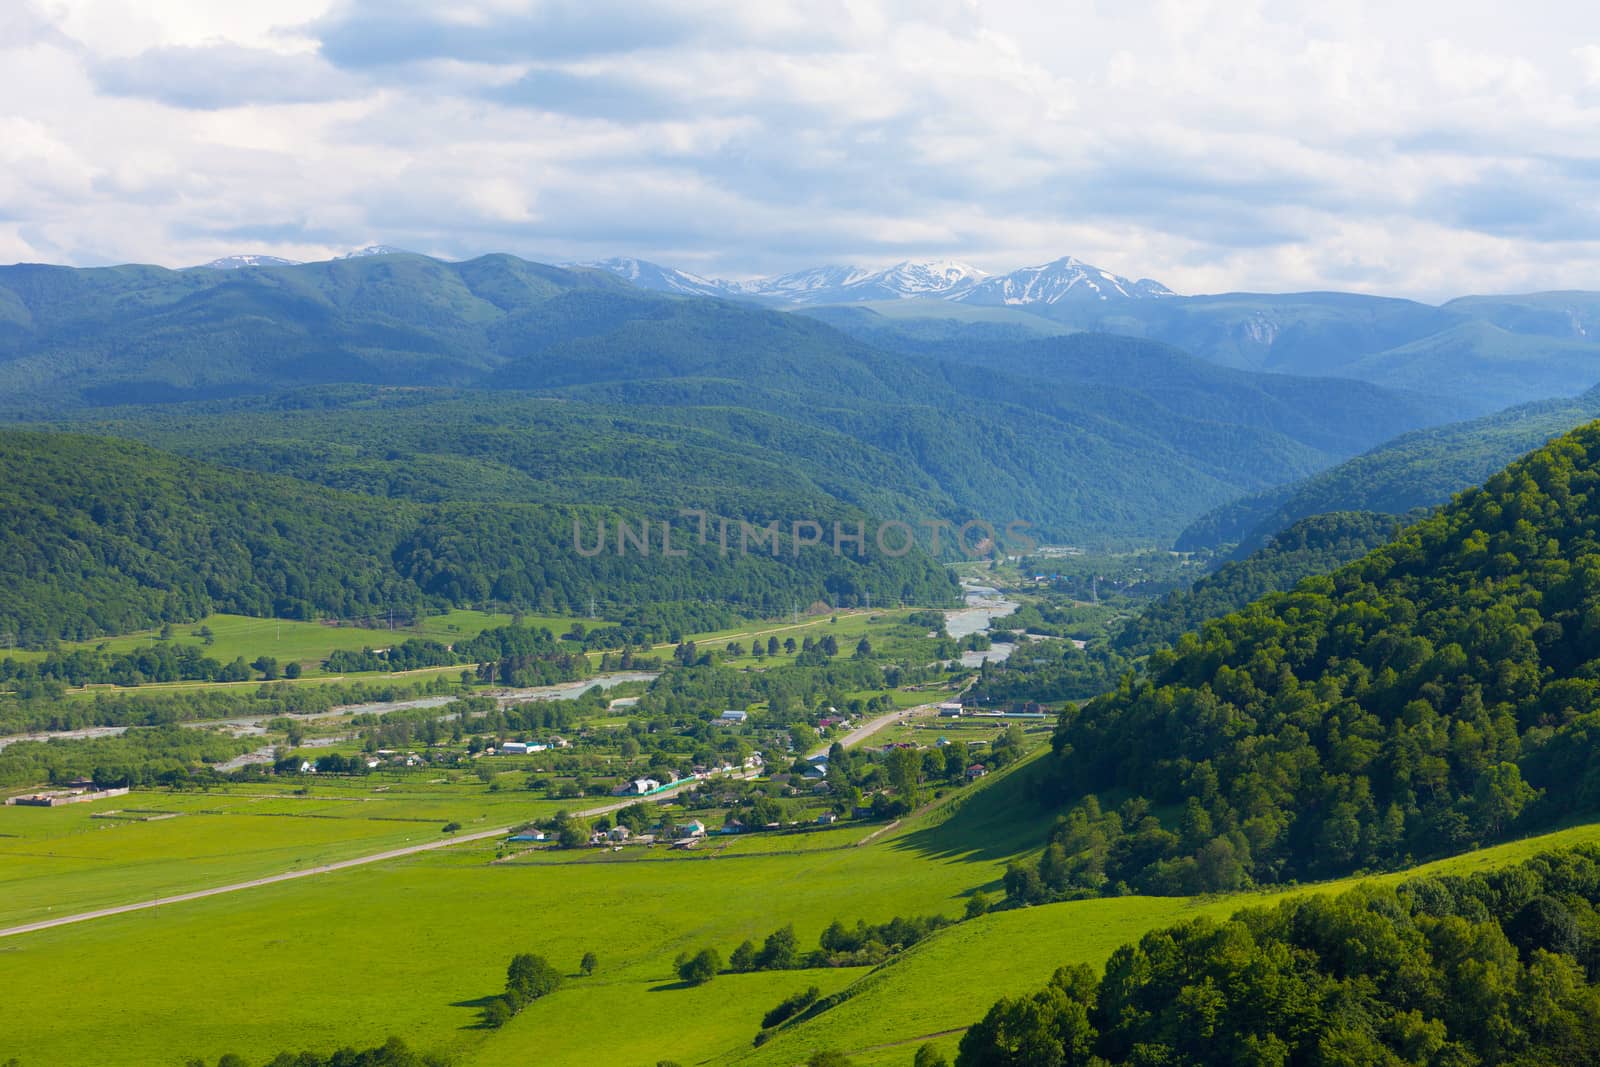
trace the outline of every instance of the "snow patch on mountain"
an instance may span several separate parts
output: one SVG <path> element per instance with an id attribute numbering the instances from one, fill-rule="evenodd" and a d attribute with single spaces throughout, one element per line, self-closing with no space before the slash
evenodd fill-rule
<path id="1" fill-rule="evenodd" d="M 635 258 L 621 257 L 579 265 L 611 272 L 644 289 L 682 294 L 735 297 L 792 305 L 812 305 L 922 299 L 953 300 L 985 305 L 1017 306 L 1063 302 L 1153 299 L 1176 295 L 1165 286 L 1146 278 L 1135 282 L 1068 256 L 1052 262 L 996 276 L 958 260 L 906 261 L 879 269 L 847 265 L 830 265 L 745 281 L 727 281 L 703 277 Z"/>
<path id="2" fill-rule="evenodd" d="M 1135 282 L 1069 256 L 1045 264 L 1019 269 L 1008 274 L 988 279 L 951 298 L 974 304 L 1011 306 L 1037 304 L 1052 305 L 1063 302 L 1151 299 L 1175 295 L 1163 285 L 1148 279 Z"/>
<path id="3" fill-rule="evenodd" d="M 377 244 L 368 246 L 334 257 L 338 259 L 350 259 L 381 255 L 402 254 L 411 254 L 408 250 L 386 245 Z"/>
<path id="4" fill-rule="evenodd" d="M 607 260 L 576 264 L 580 267 L 606 271 L 616 275 L 643 289 L 688 295 L 725 296 L 733 292 L 732 283 L 704 278 L 684 271 L 629 257 L 614 257 Z"/>
<path id="5" fill-rule="evenodd" d="M 201 269 L 234 270 L 252 267 L 291 266 L 298 265 L 299 261 L 261 254 L 237 254 L 216 259 L 201 265 Z"/>

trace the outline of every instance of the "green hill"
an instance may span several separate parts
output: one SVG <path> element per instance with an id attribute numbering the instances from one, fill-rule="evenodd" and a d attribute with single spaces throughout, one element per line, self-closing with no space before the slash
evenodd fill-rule
<path id="1" fill-rule="evenodd" d="M 887 557 L 868 541 L 865 559 L 824 546 L 780 554 L 721 552 L 715 539 L 699 544 L 693 522 L 679 523 L 673 535 L 682 557 L 662 558 L 658 513 L 651 512 L 653 555 L 645 558 L 632 544 L 616 552 L 617 522 L 626 519 L 637 532 L 639 515 L 608 508 L 466 503 L 421 504 L 350 494 L 285 477 L 227 469 L 173 456 L 131 442 L 58 434 L 0 431 L 0 504 L 7 517 L 0 539 L 0 633 L 22 643 L 123 632 L 223 611 L 290 618 L 342 617 L 488 603 L 546 611 L 575 611 L 590 604 L 636 616 L 644 603 L 661 618 L 689 612 L 701 623 L 721 612 L 768 616 L 821 599 L 840 606 L 866 600 L 941 603 L 955 599 L 952 579 L 922 553 Z M 575 545 L 575 522 L 589 551 L 604 521 L 608 549 L 587 556 Z M 849 520 L 852 513 L 836 508 L 817 517 Z"/>
<path id="2" fill-rule="evenodd" d="M 1299 520 L 1273 536 L 1267 545 L 1242 560 L 1230 562 L 1188 587 L 1163 597 L 1127 623 L 1113 638 L 1112 646 L 1127 655 L 1141 655 L 1177 641 L 1183 634 L 1198 630 L 1205 621 L 1233 612 L 1268 594 L 1288 590 L 1305 577 L 1327 573 L 1357 559 L 1388 541 L 1399 525 L 1395 517 L 1365 512 L 1337 512 Z"/>
<path id="3" fill-rule="evenodd" d="M 1336 511 L 1366 511 L 1397 515 L 1442 503 L 1454 493 L 1481 482 L 1516 457 L 1600 414 L 1599 386 L 1575 398 L 1522 405 L 1490 416 L 1407 434 L 1305 480 L 1227 504 L 1197 519 L 1179 537 L 1175 546 L 1183 551 L 1237 543 L 1236 560 L 1261 547 L 1274 533 L 1305 517 Z"/>
<path id="4" fill-rule="evenodd" d="M 1047 539 L 1127 542 L 1171 539 L 1190 518 L 1233 498 L 1306 476 L 1398 433 L 1451 416 L 1450 406 L 1348 380 L 1314 381 L 1221 368 L 1161 344 L 1091 333 L 1027 341 L 988 328 L 886 348 L 809 318 L 721 300 L 674 298 L 631 289 L 610 275 L 537 266 L 505 255 L 452 264 L 407 254 L 233 272 L 0 267 L 0 308 L 11 328 L 0 342 L 0 407 L 15 418 L 52 416 L 91 431 L 126 434 L 209 461 L 290 474 L 337 487 L 424 501 L 494 499 L 546 504 L 669 504 L 746 514 L 785 503 L 850 507 L 918 524 L 925 520 L 1028 522 Z"/>
<path id="5" fill-rule="evenodd" d="M 1437 308 L 1406 300 L 1345 293 L 1314 292 L 1291 294 L 1239 293 L 1120 303 L 1110 308 L 1066 304 L 1035 310 L 1066 325 L 1163 341 L 1223 366 L 1298 375 L 1352 378 L 1391 388 L 1413 388 L 1468 405 L 1470 414 L 1488 413 L 1513 403 L 1573 394 L 1600 381 L 1600 295 L 1580 292 L 1530 294 L 1525 296 L 1461 298 Z"/>
<path id="6" fill-rule="evenodd" d="M 1461 851 L 1600 804 L 1600 769 L 1592 764 L 1600 696 L 1594 656 L 1595 571 L 1600 565 L 1600 424 L 1590 424 L 1529 455 L 1356 563 L 1260 600 L 1151 656 L 1146 676 L 1064 715 L 1055 738 L 1054 791 L 1068 811 L 1037 870 L 1021 870 L 1009 888 L 1022 899 L 1127 885 L 1149 893 L 1187 893 L 1401 865 L 1413 858 Z"/>
<path id="7" fill-rule="evenodd" d="M 1102 973 L 1081 963 L 1061 968 L 1043 992 L 1000 1000 L 961 1040 L 956 1067 L 1031 1067 L 1036 1064 L 1118 1064 L 1359 1063 L 1401 1065 L 1590 1063 L 1600 1056 L 1600 996 L 1596 933 L 1600 928 L 1600 852 L 1591 847 L 1541 855 L 1523 866 L 1460 878 L 1420 878 L 1393 888 L 1367 885 L 1336 896 L 1307 895 L 1220 921 L 1205 916 L 1147 934 L 1113 952 Z"/>

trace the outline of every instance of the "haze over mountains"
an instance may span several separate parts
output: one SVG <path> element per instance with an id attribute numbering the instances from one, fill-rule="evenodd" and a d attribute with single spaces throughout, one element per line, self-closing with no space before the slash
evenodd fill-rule
<path id="1" fill-rule="evenodd" d="M 119 430 L 196 456 L 372 493 L 459 498 L 463 462 L 477 484 L 529 501 L 649 503 L 649 467 L 692 456 L 705 496 L 739 513 L 806 498 L 882 515 L 1024 518 L 1054 539 L 1168 541 L 1199 519 L 1186 544 L 1260 540 L 1307 511 L 1299 505 L 1276 515 L 1289 486 L 1404 434 L 1503 409 L 1519 401 L 1572 397 L 1600 381 L 1600 295 L 1578 292 L 1459 299 L 1441 306 L 1352 294 L 1178 296 L 1153 281 L 1133 281 L 1070 258 L 996 276 L 958 262 L 908 263 L 877 271 L 825 267 L 753 282 L 714 281 L 634 259 L 563 269 L 497 254 L 455 264 L 375 245 L 333 260 L 299 265 L 233 256 L 208 269 L 0 267 L 0 410 L 14 418 L 96 421 L 116 404 Z M 376 442 L 405 438 L 419 408 L 501 420 L 530 457 L 509 462 L 466 439 L 414 440 L 404 461 Z M 235 420 L 287 397 L 342 414 L 270 449 L 271 419 L 244 444 L 216 431 L 226 401 Z M 1557 405 L 1516 441 L 1571 428 L 1586 405 Z M 562 450 L 562 434 L 584 443 L 557 478 L 534 453 Z M 1199 517 L 1251 494 L 1265 494 L 1246 519 Z M 308 453 L 305 443 L 346 433 L 353 454 Z M 1344 496 L 1329 508 L 1389 511 L 1387 501 Z M 1466 484 L 1460 473 L 1419 478 L 1425 488 Z M 1511 454 L 1491 447 L 1472 475 Z M 186 434 L 171 433 L 175 413 L 196 420 Z"/>

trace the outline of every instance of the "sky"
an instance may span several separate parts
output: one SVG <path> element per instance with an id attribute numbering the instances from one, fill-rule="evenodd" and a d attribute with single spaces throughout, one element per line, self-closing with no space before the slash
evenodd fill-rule
<path id="1" fill-rule="evenodd" d="M 378 242 L 454 259 L 497 250 L 553 263 L 632 255 L 714 277 L 745 278 L 823 264 L 955 258 L 997 273 L 1070 254 L 1125 276 L 1155 278 L 1181 292 L 1351 290 L 1438 301 L 1458 294 L 1600 287 L 1600 4 L 1453 0 L 1449 3 L 937 0 L 627 0 L 278 0 L 266 5 L 202 0 L 0 0 L 0 262 L 197 264 L 228 253 L 259 252 L 308 261 Z"/>

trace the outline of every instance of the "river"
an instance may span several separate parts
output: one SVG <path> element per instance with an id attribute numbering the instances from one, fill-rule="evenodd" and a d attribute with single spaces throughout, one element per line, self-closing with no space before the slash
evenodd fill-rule
<path id="1" fill-rule="evenodd" d="M 946 629 L 953 638 L 959 640 L 971 634 L 990 630 L 995 620 L 1012 614 L 1019 606 L 1018 602 L 1007 600 L 994 588 L 980 585 L 964 584 L 966 607 L 946 611 Z M 962 652 L 961 665 L 976 668 L 985 662 L 1000 662 L 1008 658 L 1014 646 L 1009 643 L 994 643 L 988 650 Z"/>

